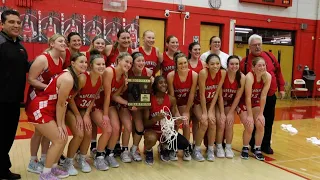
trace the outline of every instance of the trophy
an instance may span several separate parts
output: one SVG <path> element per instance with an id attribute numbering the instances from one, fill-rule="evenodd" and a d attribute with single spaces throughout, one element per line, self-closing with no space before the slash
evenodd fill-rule
<path id="1" fill-rule="evenodd" d="M 151 91 L 151 81 L 150 77 L 138 76 L 128 77 L 128 106 L 131 107 L 135 106 L 138 107 L 150 107 L 151 105 L 151 97 L 150 99 Z"/>

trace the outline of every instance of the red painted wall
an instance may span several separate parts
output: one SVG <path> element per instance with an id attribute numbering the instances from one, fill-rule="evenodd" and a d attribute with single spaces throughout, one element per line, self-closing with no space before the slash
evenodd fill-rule
<path id="1" fill-rule="evenodd" d="M 106 12 L 102 10 L 102 4 L 86 2 L 78 0 L 43 0 L 39 1 L 34 1 L 32 9 L 47 11 L 54 9 L 66 13 L 77 13 L 89 15 L 114 16 L 126 17 L 131 18 L 137 16 L 148 18 L 166 19 L 166 36 L 171 34 L 177 36 L 181 44 L 180 49 L 186 53 L 188 44 L 192 42 L 194 36 L 200 36 L 200 23 L 209 23 L 221 25 L 222 47 L 223 51 L 228 52 L 229 42 L 229 35 L 230 19 L 236 19 L 236 25 L 243 26 L 259 27 L 276 29 L 291 30 L 296 32 L 296 37 L 294 53 L 293 74 L 293 79 L 302 77 L 302 72 L 297 69 L 299 64 L 303 66 L 308 65 L 310 69 L 314 69 L 319 78 L 320 76 L 320 21 L 303 19 L 278 17 L 274 16 L 261 15 L 246 13 L 221 10 L 217 10 L 205 8 L 192 7 L 188 6 L 184 9 L 190 13 L 190 19 L 186 20 L 186 28 L 185 45 L 182 45 L 182 32 L 184 15 L 176 14 L 171 13 L 169 19 L 164 16 L 164 9 L 177 10 L 177 5 L 144 1 L 142 0 L 128 0 L 128 9 L 124 14 L 111 12 Z M 25 44 L 25 45 L 31 59 L 40 54 L 48 45 L 35 43 L 31 44 Z M 17 9 L 22 9 L 15 6 L 15 1 L 7 1 L 6 6 L 13 7 Z M 300 23 L 304 23 L 308 24 L 308 28 L 305 31 L 300 29 Z M 271 22 L 267 22 L 267 18 L 271 20 Z M 86 46 L 82 48 L 86 51 Z"/>

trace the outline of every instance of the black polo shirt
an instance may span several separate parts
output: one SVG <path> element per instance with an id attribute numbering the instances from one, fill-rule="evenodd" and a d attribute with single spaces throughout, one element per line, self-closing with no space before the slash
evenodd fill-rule
<path id="1" fill-rule="evenodd" d="M 29 70 L 30 66 L 28 59 L 27 51 L 26 50 L 21 43 L 19 37 L 15 41 L 11 38 L 2 30 L 0 33 L 0 103 L 23 102 L 24 98 L 24 93 L 26 81 L 26 74 Z"/>

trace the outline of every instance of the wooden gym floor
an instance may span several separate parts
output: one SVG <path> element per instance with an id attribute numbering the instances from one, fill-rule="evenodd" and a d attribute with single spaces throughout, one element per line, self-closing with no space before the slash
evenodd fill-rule
<path id="1" fill-rule="evenodd" d="M 275 154 L 266 156 L 266 162 L 260 162 L 252 157 L 248 160 L 241 159 L 239 153 L 242 147 L 242 134 L 243 128 L 238 118 L 234 127 L 234 134 L 233 147 L 235 154 L 235 159 L 218 159 L 214 162 L 195 162 L 197 161 L 185 162 L 182 159 L 182 153 L 179 151 L 179 161 L 166 163 L 159 161 L 158 155 L 155 147 L 154 152 L 155 162 L 153 166 L 146 165 L 144 162 L 135 162 L 128 164 L 120 163 L 120 168 L 110 169 L 105 172 L 98 171 L 92 166 L 93 172 L 85 174 L 79 171 L 78 176 L 70 177 L 67 179 L 92 179 L 97 180 L 101 179 L 127 180 L 134 179 L 145 180 L 149 179 L 162 180 L 181 180 L 228 179 L 244 179 L 248 180 L 259 179 L 282 179 L 286 180 L 303 179 L 320 179 L 320 147 L 306 141 L 306 138 L 314 136 L 320 139 L 320 108 L 319 101 L 311 100 L 277 100 L 276 117 L 273 129 L 272 144 Z M 22 179 L 29 180 L 38 179 L 38 175 L 26 171 L 30 158 L 29 143 L 34 129 L 32 125 L 27 123 L 26 117 L 24 113 L 24 109 L 21 109 L 21 116 L 16 138 L 10 153 L 12 164 L 12 171 L 22 175 Z M 297 135 L 292 135 L 280 129 L 282 124 L 292 124 L 298 131 Z M 143 149 L 143 140 L 140 144 L 140 149 Z M 91 166 L 93 159 L 89 159 Z M 205 149 L 203 146 L 203 153 Z"/>

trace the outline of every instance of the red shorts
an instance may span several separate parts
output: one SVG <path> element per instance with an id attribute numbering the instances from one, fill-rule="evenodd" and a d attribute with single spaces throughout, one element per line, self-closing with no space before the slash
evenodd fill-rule
<path id="1" fill-rule="evenodd" d="M 233 100 L 226 100 L 228 101 L 224 101 L 224 107 L 231 107 L 233 103 Z"/>
<path id="2" fill-rule="evenodd" d="M 240 102 L 237 107 L 236 110 L 238 114 L 242 114 L 240 113 L 248 110 L 247 109 L 246 106 L 244 102 Z M 257 107 L 261 106 L 259 105 L 261 104 L 252 104 L 252 108 Z"/>
<path id="3" fill-rule="evenodd" d="M 27 110 L 26 108 L 26 113 L 28 117 L 28 121 L 31 123 L 36 124 L 44 124 L 56 119 L 56 101 L 54 104 L 48 103 L 48 106 L 45 108 L 40 109 L 39 106 L 39 101 L 37 101 L 37 98 L 29 103 Z"/>
<path id="4" fill-rule="evenodd" d="M 196 105 L 200 105 L 201 104 L 200 100 L 196 99 L 194 99 L 194 104 Z M 212 98 L 210 101 L 206 102 L 207 105 L 212 102 Z M 215 102 L 218 103 L 218 102 L 219 101 Z M 207 100 L 207 99 L 206 98 L 206 100 Z"/>
<path id="5" fill-rule="evenodd" d="M 194 104 L 197 105 L 201 104 L 199 100 L 198 99 L 194 99 Z"/>
<path id="6" fill-rule="evenodd" d="M 105 95 L 104 97 L 104 91 L 103 91 L 101 92 L 100 92 L 97 99 L 95 99 L 95 103 L 93 108 L 96 109 L 103 110 Z M 111 100 L 110 101 L 109 107 L 113 106 L 117 106 L 117 103 Z"/>
<path id="7" fill-rule="evenodd" d="M 97 102 L 96 101 L 92 111 L 94 111 L 96 109 L 103 110 L 104 103 L 100 101 Z M 110 101 L 109 107 L 117 106 L 115 107 L 119 106 L 117 105 L 119 104 L 113 101 Z"/>
<path id="8" fill-rule="evenodd" d="M 177 99 L 177 106 L 182 106 L 187 105 L 188 99 L 186 96 L 185 98 L 181 98 Z"/>
<path id="9" fill-rule="evenodd" d="M 240 102 L 236 108 L 236 110 L 237 114 L 241 114 L 243 112 L 247 111 L 246 105 L 244 103 Z"/>

